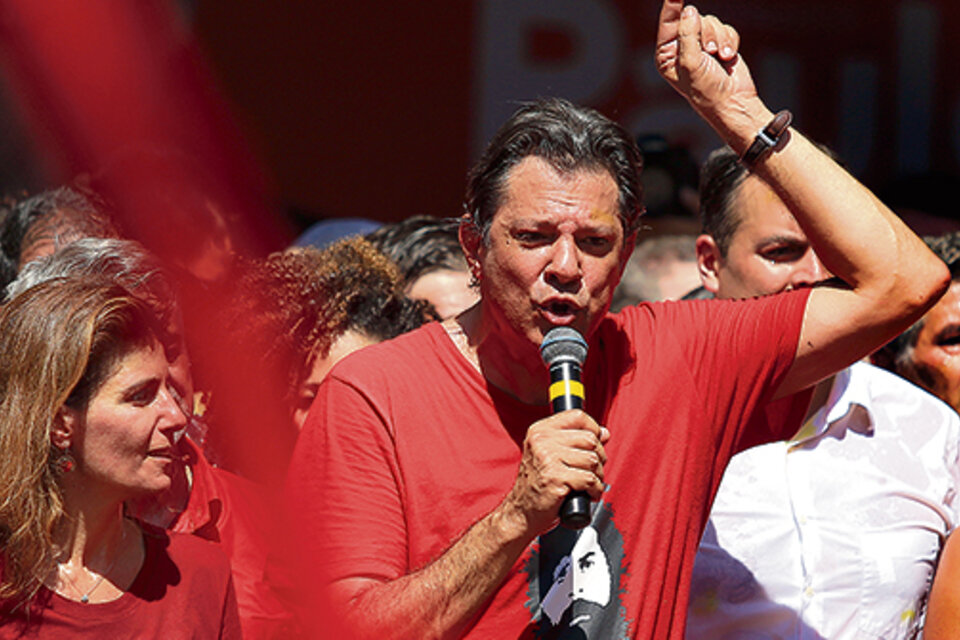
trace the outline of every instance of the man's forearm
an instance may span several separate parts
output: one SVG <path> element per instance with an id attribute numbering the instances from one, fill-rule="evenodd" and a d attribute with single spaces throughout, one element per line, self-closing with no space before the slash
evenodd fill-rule
<path id="1" fill-rule="evenodd" d="M 780 149 L 754 162 L 752 170 L 769 184 L 792 211 L 825 266 L 852 286 L 856 296 L 841 303 L 843 311 L 854 314 L 847 326 L 857 327 L 862 320 L 869 326 L 893 329 L 898 321 L 910 321 L 942 291 L 947 279 L 942 264 L 899 220 L 862 185 L 806 139 L 792 131 Z M 746 63 L 738 54 L 739 37 L 735 30 L 712 16 L 701 16 L 694 6 L 684 6 L 683 0 L 664 0 L 658 30 L 656 59 L 661 75 L 676 88 L 736 153 L 743 155 L 759 132 L 773 121 L 773 114 L 760 99 Z"/>
<path id="2" fill-rule="evenodd" d="M 776 392 L 779 397 L 804 388 L 873 351 L 908 326 L 936 301 L 949 284 L 949 274 L 942 262 L 879 200 L 831 159 L 795 131 L 789 131 L 777 150 L 753 159 L 751 170 L 768 184 L 794 215 L 824 266 L 845 281 L 852 289 L 822 288 L 811 293 L 805 310 L 796 359 Z M 656 60 L 660 73 L 720 135 L 735 152 L 743 155 L 759 132 L 770 124 L 775 116 L 761 101 L 746 63 L 739 54 L 739 34 L 714 16 L 701 16 L 694 6 L 685 6 L 683 0 L 664 0 L 658 30 Z"/>
<path id="3" fill-rule="evenodd" d="M 949 275 L 944 265 L 905 224 L 867 189 L 828 156 L 803 136 L 792 130 L 786 144 L 757 163 L 752 170 L 774 189 L 796 218 L 824 266 L 850 286 L 850 291 L 827 287 L 813 292 L 805 314 L 804 327 L 794 366 L 778 391 L 778 396 L 792 393 L 851 363 L 878 348 L 918 319 L 937 299 L 949 282 Z M 749 129 L 728 132 L 728 143 L 742 150 L 748 144 Z M 764 109 L 765 114 L 755 116 L 755 124 L 772 113 Z M 758 132 L 764 123 L 755 125 Z"/>
<path id="4" fill-rule="evenodd" d="M 334 595 L 337 602 L 346 602 L 350 627 L 362 638 L 456 638 L 501 584 L 532 538 L 526 531 L 522 516 L 502 505 L 477 522 L 441 556 L 421 569 L 392 581 L 384 582 L 367 579 L 348 579 L 334 585 Z"/>

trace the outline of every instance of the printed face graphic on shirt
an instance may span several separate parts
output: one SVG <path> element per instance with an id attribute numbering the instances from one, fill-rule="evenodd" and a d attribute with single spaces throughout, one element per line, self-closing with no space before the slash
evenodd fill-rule
<path id="1" fill-rule="evenodd" d="M 554 625 L 558 625 L 564 612 L 577 600 L 592 602 L 602 608 L 608 604 L 610 599 L 610 587 L 612 579 L 606 555 L 599 544 L 597 531 L 592 527 L 588 527 L 581 532 L 570 556 L 563 558 L 554 572 L 554 582 L 542 603 L 543 611 Z M 582 619 L 571 620 L 571 627 L 590 618 L 585 613 Z"/>
<path id="2" fill-rule="evenodd" d="M 615 639 L 628 637 L 629 626 L 621 600 L 619 585 L 626 568 L 622 566 L 623 556 L 622 537 L 613 522 L 611 509 L 602 503 L 595 509 L 592 525 L 578 532 L 559 527 L 541 536 L 539 549 L 533 553 L 526 566 L 529 582 L 527 606 L 533 614 L 537 638 L 580 638 Z"/>

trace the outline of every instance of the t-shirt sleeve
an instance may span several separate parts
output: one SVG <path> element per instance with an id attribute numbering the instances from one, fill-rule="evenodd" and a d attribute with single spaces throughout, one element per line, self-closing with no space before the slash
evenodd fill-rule
<path id="1" fill-rule="evenodd" d="M 795 360 L 809 288 L 781 294 L 744 300 L 705 300 L 672 307 L 680 315 L 676 326 L 685 327 L 684 351 L 706 414 L 705 421 L 719 429 L 716 436 L 730 455 L 751 446 L 790 437 L 800 428 L 812 392 L 807 390 L 773 401 L 773 396 Z"/>
<path id="2" fill-rule="evenodd" d="M 390 581 L 407 573 L 406 537 L 395 450 L 387 423 L 370 398 L 351 384 L 333 375 L 323 382 L 297 444 L 288 476 L 287 489 L 289 517 L 304 548 L 305 555 L 313 564 L 310 572 L 326 582 L 355 576 Z"/>

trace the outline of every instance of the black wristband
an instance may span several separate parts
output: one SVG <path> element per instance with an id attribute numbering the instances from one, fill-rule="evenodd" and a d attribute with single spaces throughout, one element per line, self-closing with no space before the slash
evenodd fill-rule
<path id="1" fill-rule="evenodd" d="M 789 127 L 792 121 L 792 113 L 788 110 L 780 110 L 766 127 L 759 132 L 750 146 L 739 160 L 746 168 L 751 169 L 762 157 L 775 148 L 780 142 L 782 137 Z"/>

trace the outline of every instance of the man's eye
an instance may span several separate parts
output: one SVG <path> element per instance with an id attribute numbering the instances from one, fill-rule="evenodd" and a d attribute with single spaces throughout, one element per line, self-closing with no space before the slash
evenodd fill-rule
<path id="1" fill-rule="evenodd" d="M 546 242 L 548 239 L 547 235 L 541 232 L 533 231 L 520 231 L 515 234 L 515 238 L 520 242 L 527 244 L 538 244 Z"/>
<path id="2" fill-rule="evenodd" d="M 604 236 L 588 236 L 580 240 L 581 245 L 590 250 L 604 250 L 608 248 L 611 243 L 610 239 Z"/>
<path id="3" fill-rule="evenodd" d="M 952 333 L 942 336 L 937 339 L 937 345 L 947 347 L 960 345 L 960 332 Z"/>
<path id="4" fill-rule="evenodd" d="M 784 246 L 782 247 L 776 247 L 764 250 L 761 254 L 763 258 L 772 262 L 791 262 L 799 260 L 803 256 L 804 250 L 794 247 Z"/>

